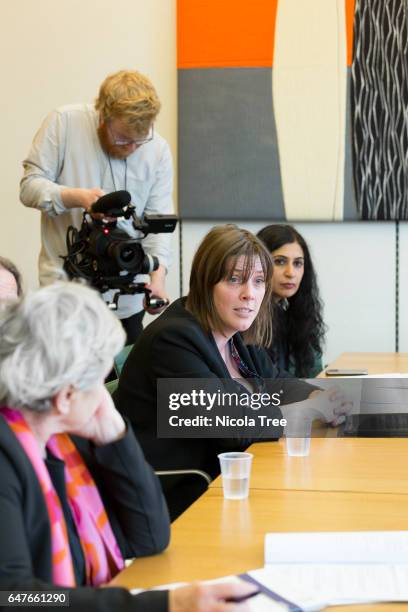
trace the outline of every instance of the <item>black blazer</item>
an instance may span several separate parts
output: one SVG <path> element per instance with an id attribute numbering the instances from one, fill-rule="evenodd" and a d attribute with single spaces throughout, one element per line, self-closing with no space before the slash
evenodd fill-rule
<path id="1" fill-rule="evenodd" d="M 51 535 L 48 515 L 43 494 L 35 472 L 27 456 L 5 420 L 0 415 L 0 590 L 42 590 L 59 588 L 52 585 L 51 550 Z M 126 435 L 121 441 L 100 447 L 96 447 L 84 439 L 72 437 L 91 473 L 102 496 L 109 519 L 120 549 L 125 558 L 155 554 L 164 549 L 169 542 L 169 521 L 167 511 L 158 480 L 147 463 L 130 427 Z M 113 610 L 121 612 L 149 610 L 163 612 L 167 610 L 167 593 L 147 593 L 134 598 L 126 589 L 79 587 L 70 590 L 70 608 L 77 612 L 109 612 Z"/>
<path id="2" fill-rule="evenodd" d="M 202 469 L 215 477 L 219 472 L 217 453 L 229 450 L 243 450 L 255 439 L 158 439 L 156 434 L 157 424 L 156 404 L 157 400 L 157 380 L 161 378 L 205 378 L 232 379 L 214 341 L 212 334 L 206 334 L 194 316 L 184 308 L 185 298 L 181 298 L 170 305 L 163 314 L 146 328 L 135 344 L 125 364 L 120 377 L 118 388 L 114 395 L 115 403 L 120 412 L 129 418 L 136 432 L 147 459 L 157 469 L 172 469 L 191 468 Z M 277 370 L 265 350 L 255 346 L 245 345 L 241 336 L 238 332 L 234 337 L 234 342 L 242 358 L 252 370 L 265 379 L 277 379 Z M 305 399 L 310 394 L 312 387 L 300 381 L 294 381 L 289 379 L 280 382 L 279 386 L 284 392 L 284 404 Z M 280 417 L 280 410 L 275 408 L 275 416 Z"/>

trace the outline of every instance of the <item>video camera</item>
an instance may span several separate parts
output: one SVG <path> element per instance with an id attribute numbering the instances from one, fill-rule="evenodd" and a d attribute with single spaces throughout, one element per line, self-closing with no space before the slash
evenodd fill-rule
<path id="1" fill-rule="evenodd" d="M 176 215 L 144 215 L 142 220 L 135 215 L 135 208 L 131 203 L 131 197 L 128 191 L 122 190 L 103 195 L 91 208 L 91 213 L 102 213 L 113 221 L 93 219 L 85 210 L 80 230 L 70 225 L 66 235 L 67 255 L 62 257 L 64 261 L 64 269 L 70 278 L 82 278 L 102 293 L 111 289 L 116 290 L 113 300 L 108 306 L 112 309 L 117 310 L 119 296 L 126 294 L 145 293 L 147 306 L 157 308 L 163 305 L 154 303 L 149 297 L 150 291 L 145 288 L 145 283 L 134 283 L 134 277 L 138 274 L 147 274 L 160 267 L 157 257 L 146 254 L 140 243 L 141 238 L 132 239 L 126 232 L 117 227 L 117 218 L 122 217 L 132 220 L 133 227 L 145 236 L 150 233 L 169 233 L 174 231 L 177 221 Z"/>

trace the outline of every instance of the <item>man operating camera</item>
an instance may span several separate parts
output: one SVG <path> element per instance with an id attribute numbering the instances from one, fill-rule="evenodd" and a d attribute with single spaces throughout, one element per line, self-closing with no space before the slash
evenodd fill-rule
<path id="1" fill-rule="evenodd" d="M 49 284 L 57 277 L 62 265 L 61 256 L 66 255 L 66 234 L 69 226 L 80 228 L 84 210 L 90 212 L 93 204 L 105 193 L 122 190 L 129 192 L 138 217 L 148 214 L 168 214 L 173 212 L 172 193 L 173 170 L 170 149 L 166 142 L 154 129 L 154 122 L 160 109 L 160 102 L 153 86 L 146 77 L 135 71 L 120 71 L 107 77 L 102 84 L 95 104 L 78 104 L 61 107 L 49 114 L 35 137 L 27 158 L 23 161 L 24 175 L 20 185 L 20 199 L 25 206 L 39 209 L 42 213 L 41 228 L 42 245 L 39 260 L 40 284 Z M 148 285 L 152 296 L 166 300 L 165 276 L 170 256 L 170 236 L 166 234 L 151 234 L 142 239 L 143 250 L 148 254 L 159 258 L 159 268 L 147 277 L 137 276 L 135 282 L 150 280 Z M 127 343 L 133 343 L 141 331 L 144 310 L 142 293 L 121 296 L 117 313 L 127 333 Z M 134 228 L 130 219 L 120 219 L 117 226 L 133 238 L 142 238 L 142 234 Z M 109 294 L 103 297 L 110 301 Z"/>

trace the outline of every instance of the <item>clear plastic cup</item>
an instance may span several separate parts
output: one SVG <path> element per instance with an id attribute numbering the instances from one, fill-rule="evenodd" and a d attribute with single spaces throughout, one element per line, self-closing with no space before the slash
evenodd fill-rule
<path id="1" fill-rule="evenodd" d="M 244 499 L 248 497 L 249 493 L 249 488 L 250 474 L 253 456 L 251 453 L 241 452 L 226 452 L 218 455 L 220 463 L 223 487 L 224 499 Z"/>
<path id="2" fill-rule="evenodd" d="M 286 429 L 286 451 L 288 456 L 299 457 L 308 456 L 310 452 L 311 438 L 311 430 L 312 424 L 310 420 L 302 420 L 302 422 L 292 423 L 289 422 Z"/>
<path id="3" fill-rule="evenodd" d="M 286 447 L 287 455 L 290 456 L 301 457 L 308 456 L 310 452 L 310 437 L 292 437 L 288 436 L 290 437 L 286 437 Z"/>

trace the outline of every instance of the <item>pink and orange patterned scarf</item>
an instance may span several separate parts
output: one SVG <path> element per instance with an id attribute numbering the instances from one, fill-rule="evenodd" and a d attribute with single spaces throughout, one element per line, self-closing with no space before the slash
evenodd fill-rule
<path id="1" fill-rule="evenodd" d="M 96 586 L 107 582 L 124 567 L 124 562 L 95 483 L 75 445 L 67 434 L 56 434 L 49 439 L 47 447 L 54 456 L 64 461 L 68 501 L 81 543 L 86 565 L 86 584 Z M 62 586 L 75 586 L 75 579 L 66 526 L 61 504 L 41 455 L 38 443 L 20 411 L 5 407 L 1 407 L 0 412 L 14 433 L 29 459 L 37 476 L 44 495 L 51 528 L 53 583 Z"/>

